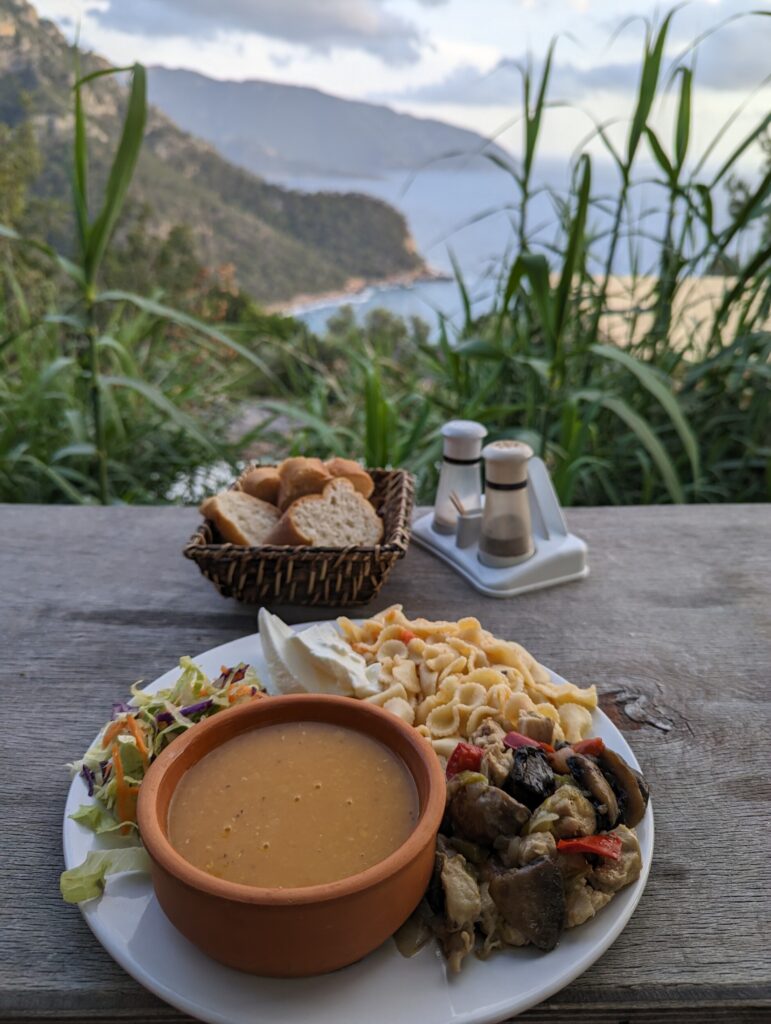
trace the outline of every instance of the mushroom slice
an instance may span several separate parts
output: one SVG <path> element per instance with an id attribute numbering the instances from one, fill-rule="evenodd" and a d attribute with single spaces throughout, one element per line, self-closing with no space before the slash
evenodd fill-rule
<path id="1" fill-rule="evenodd" d="M 581 754 L 575 754 L 566 760 L 573 776 L 578 782 L 591 796 L 596 805 L 598 813 L 607 824 L 607 828 L 612 828 L 619 819 L 619 809 L 617 800 L 610 784 L 603 774 L 598 765 L 591 759 Z"/>
<path id="2" fill-rule="evenodd" d="M 489 886 L 490 894 L 505 921 L 539 949 L 549 951 L 555 947 L 565 923 L 566 905 L 562 876 L 554 861 L 545 857 L 530 863 L 524 867 L 499 873 L 490 880 Z"/>
<path id="3" fill-rule="evenodd" d="M 490 844 L 500 835 L 509 836 L 517 835 L 530 816 L 529 810 L 502 790 L 483 781 L 469 781 L 465 784 L 454 787 L 451 795 L 448 787 L 449 804 L 448 809 L 454 832 L 462 837 L 477 843 Z"/>
<path id="4" fill-rule="evenodd" d="M 642 776 L 637 772 L 616 752 L 607 748 L 597 757 L 601 768 L 610 780 L 620 798 L 621 820 L 630 827 L 637 825 L 642 819 L 645 813 L 648 801 L 648 788 Z"/>

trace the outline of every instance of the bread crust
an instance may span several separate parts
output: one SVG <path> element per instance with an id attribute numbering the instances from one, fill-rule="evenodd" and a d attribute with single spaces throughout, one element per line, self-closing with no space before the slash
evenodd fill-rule
<path id="1" fill-rule="evenodd" d="M 337 478 L 341 477 L 349 480 L 357 491 L 366 499 L 370 498 L 374 488 L 374 482 L 370 474 L 358 463 L 353 460 L 340 457 L 335 457 L 326 461 L 325 466 L 331 476 Z"/>
<path id="2" fill-rule="evenodd" d="M 240 489 L 246 493 L 277 507 L 280 482 L 278 468 L 273 466 L 266 467 L 256 467 L 247 472 L 240 480 Z"/>
<path id="3" fill-rule="evenodd" d="M 320 494 L 324 487 L 332 478 L 323 462 L 317 458 L 295 457 L 284 460 L 278 467 L 278 473 L 280 482 L 279 486 L 277 503 L 280 511 L 284 512 L 296 500 L 307 495 Z"/>

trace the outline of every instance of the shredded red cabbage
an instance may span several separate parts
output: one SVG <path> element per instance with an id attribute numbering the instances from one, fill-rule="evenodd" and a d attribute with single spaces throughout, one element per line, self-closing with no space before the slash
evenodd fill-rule
<path id="1" fill-rule="evenodd" d="M 190 717 L 206 710 L 213 705 L 213 699 L 209 698 L 180 709 L 180 714 L 186 717 Z"/>
<path id="2" fill-rule="evenodd" d="M 87 785 L 89 797 L 94 795 L 94 786 L 95 778 L 94 774 L 85 763 L 81 769 L 81 774 Z"/>
<path id="3" fill-rule="evenodd" d="M 179 714 L 185 717 L 190 717 L 206 710 L 213 705 L 213 699 L 209 698 L 179 709 Z M 165 723 L 170 725 L 174 720 L 174 716 L 168 711 L 162 711 L 155 716 L 157 724 Z"/>
<path id="4" fill-rule="evenodd" d="M 132 710 L 126 702 L 119 701 L 117 702 L 113 702 L 112 707 L 112 719 L 116 719 L 119 715 L 128 713 Z"/>

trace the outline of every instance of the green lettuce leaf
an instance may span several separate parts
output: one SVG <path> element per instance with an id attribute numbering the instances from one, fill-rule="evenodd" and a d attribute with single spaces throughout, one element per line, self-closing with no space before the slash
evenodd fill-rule
<path id="1" fill-rule="evenodd" d="M 66 902 L 76 904 L 101 896 L 104 889 L 106 876 L 122 872 L 149 872 L 150 860 L 146 850 L 141 845 L 127 848 L 89 852 L 84 862 L 77 867 L 64 871 L 60 877 L 60 892 Z"/>
<path id="2" fill-rule="evenodd" d="M 127 826 L 132 829 L 138 828 L 134 822 L 121 823 L 108 811 L 97 803 L 81 805 L 74 813 L 69 816 L 72 820 L 78 822 L 97 834 L 102 834 L 117 831 Z"/>

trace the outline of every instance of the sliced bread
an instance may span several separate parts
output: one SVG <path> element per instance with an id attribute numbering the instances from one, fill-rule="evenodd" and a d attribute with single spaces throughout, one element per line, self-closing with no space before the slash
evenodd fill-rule
<path id="1" fill-rule="evenodd" d="M 201 504 L 200 511 L 205 517 L 213 521 L 224 541 L 239 545 L 253 547 L 265 543 L 265 537 L 277 523 L 280 517 L 278 510 L 272 505 L 242 491 L 226 490 L 208 498 Z"/>
<path id="2" fill-rule="evenodd" d="M 369 498 L 374 490 L 374 483 L 370 474 L 363 469 L 360 464 L 353 460 L 340 457 L 335 457 L 326 461 L 325 466 L 330 475 L 336 478 L 341 477 L 349 480 L 357 491 L 365 498 Z"/>
<path id="3" fill-rule="evenodd" d="M 371 504 L 357 492 L 349 480 L 337 477 L 327 484 L 321 495 L 309 495 L 299 499 L 291 505 L 265 539 L 264 543 L 279 545 L 308 545 L 340 548 L 353 545 L 374 546 L 381 541 L 383 534 L 383 523 Z"/>
<path id="4" fill-rule="evenodd" d="M 283 512 L 295 501 L 304 496 L 314 494 L 320 494 L 324 486 L 333 478 L 319 458 L 293 457 L 284 460 L 278 467 L 279 482 L 278 499 L 278 507 Z"/>
<path id="5" fill-rule="evenodd" d="M 251 470 L 243 476 L 240 482 L 240 487 L 242 491 L 270 504 L 277 505 L 280 483 L 280 479 L 277 467 L 271 466 L 267 467 L 257 467 Z"/>

